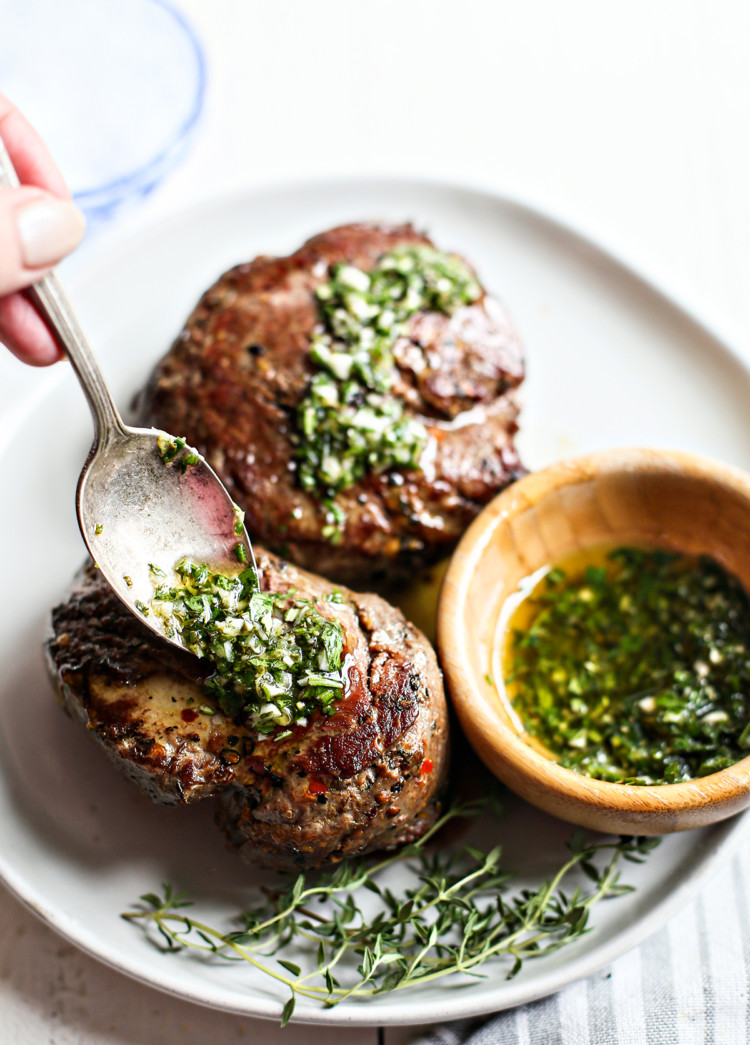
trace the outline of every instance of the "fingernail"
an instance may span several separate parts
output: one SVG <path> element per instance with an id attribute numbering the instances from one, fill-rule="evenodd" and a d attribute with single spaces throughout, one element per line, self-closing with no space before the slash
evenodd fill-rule
<path id="1" fill-rule="evenodd" d="M 79 245 L 85 230 L 85 217 L 72 202 L 45 197 L 29 202 L 18 210 L 17 223 L 23 261 L 27 268 L 39 268 L 54 264 Z"/>

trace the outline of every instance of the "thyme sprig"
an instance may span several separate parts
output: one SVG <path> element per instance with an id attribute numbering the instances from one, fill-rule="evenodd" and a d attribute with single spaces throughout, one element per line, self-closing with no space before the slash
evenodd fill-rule
<path id="1" fill-rule="evenodd" d="M 240 915 L 241 928 L 225 933 L 184 913 L 192 903 L 166 883 L 161 894 L 143 894 L 142 904 L 122 916 L 147 925 L 152 942 L 170 952 L 188 949 L 231 961 L 245 962 L 287 987 L 291 993 L 282 1013 L 282 1027 L 291 1018 L 299 995 L 332 1007 L 349 997 L 365 997 L 417 986 L 454 973 L 476 977 L 486 961 L 503 957 L 510 962 L 507 978 L 517 975 L 525 960 L 551 953 L 587 933 L 590 909 L 601 900 L 630 892 L 632 887 L 620 882 L 619 861 L 641 862 L 660 840 L 646 837 L 591 842 L 579 829 L 567 845 L 570 854 L 553 877 L 534 890 L 524 889 L 508 897 L 507 890 L 512 874 L 501 868 L 501 846 L 484 851 L 468 845 L 456 853 L 432 852 L 426 843 L 449 822 L 487 811 L 487 800 L 455 802 L 419 841 L 379 861 L 355 860 L 341 862 L 333 871 L 314 876 L 299 875 L 288 886 L 266 894 L 264 902 Z M 387 871 L 397 864 L 408 866 L 413 883 L 396 894 L 387 882 Z M 312 971 L 304 973 L 299 965 L 282 955 L 291 942 L 310 954 Z M 562 886 L 579 869 L 593 883 L 588 891 L 575 884 L 570 892 Z"/>

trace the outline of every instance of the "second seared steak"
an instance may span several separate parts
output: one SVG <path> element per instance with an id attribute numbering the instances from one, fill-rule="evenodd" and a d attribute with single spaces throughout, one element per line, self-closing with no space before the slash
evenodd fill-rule
<path id="1" fill-rule="evenodd" d="M 152 799 L 178 805 L 217 795 L 217 817 L 231 844 L 250 862 L 283 870 L 299 869 L 416 840 L 435 821 L 447 770 L 448 738 L 443 684 L 434 653 L 426 639 L 398 611 L 378 597 L 341 590 L 341 601 L 328 601 L 333 586 L 267 554 L 258 559 L 261 589 L 314 600 L 322 614 L 341 623 L 345 639 L 347 687 L 331 718 L 314 712 L 306 726 L 296 725 L 286 737 L 263 736 L 223 713 L 201 685 L 211 666 L 161 640 L 126 609 L 91 565 L 82 570 L 67 601 L 54 610 L 47 654 L 52 679 L 68 712 L 88 727 L 116 765 Z"/>
<path id="2" fill-rule="evenodd" d="M 251 536 L 309 569 L 350 583 L 410 575 L 420 564 L 446 555 L 483 505 L 523 471 L 513 443 L 518 409 L 515 393 L 524 373 L 519 341 L 499 303 L 480 288 L 479 298 L 448 315 L 437 311 L 415 313 L 394 348 L 395 369 L 392 394 L 403 402 L 406 416 L 418 419 L 426 428 L 427 440 L 418 468 L 403 468 L 367 475 L 335 497 L 346 519 L 336 544 L 326 534 L 326 516 L 318 496 L 300 487 L 295 439 L 295 412 L 311 381 L 310 336 L 318 320 L 315 292 L 339 262 L 370 272 L 381 256 L 399 247 L 431 244 L 412 227 L 359 224 L 341 227 L 314 237 L 288 258 L 262 257 L 229 270 L 203 296 L 169 353 L 158 365 L 139 403 L 140 422 L 184 437 L 207 458 L 244 512 Z"/>

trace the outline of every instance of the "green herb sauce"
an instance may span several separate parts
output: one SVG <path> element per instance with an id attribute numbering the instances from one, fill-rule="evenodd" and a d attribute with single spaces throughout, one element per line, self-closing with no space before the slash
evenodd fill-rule
<path id="1" fill-rule="evenodd" d="M 709 558 L 696 559 L 653 550 L 623 548 L 609 553 L 600 565 L 588 565 L 582 570 L 551 569 L 515 612 L 505 652 L 506 691 L 526 730 L 567 767 L 602 780 L 635 784 L 671 783 L 705 776 L 737 762 L 750 751 L 750 604 L 738 580 Z"/>
<path id="2" fill-rule="evenodd" d="M 180 467 L 183 475 L 189 467 L 197 465 L 201 459 L 197 452 L 187 446 L 185 438 L 170 436 L 162 432 L 157 438 L 157 445 L 158 451 L 166 466 L 175 462 Z"/>
<path id="3" fill-rule="evenodd" d="M 395 468 L 417 468 L 428 435 L 421 421 L 405 415 L 402 401 L 391 394 L 394 378 L 394 344 L 405 333 L 408 319 L 419 311 L 437 311 L 449 314 L 480 297 L 481 289 L 470 269 L 461 259 L 426 246 L 408 246 L 383 255 L 370 273 L 345 263 L 331 267 L 330 280 L 316 288 L 319 323 L 312 336 L 310 355 L 316 369 L 308 390 L 297 409 L 298 473 L 301 486 L 314 492 L 328 509 L 329 521 L 323 535 L 335 542 L 339 538 L 345 515 L 334 502 L 335 495 L 368 474 Z"/>
<path id="4" fill-rule="evenodd" d="M 234 521 L 233 528 L 234 535 L 242 536 L 244 532 L 244 525 L 245 513 L 233 502 Z"/>
<path id="5" fill-rule="evenodd" d="M 260 733 L 267 734 L 294 724 L 304 725 L 315 710 L 332 716 L 335 702 L 345 693 L 344 654 L 344 634 L 341 625 L 324 617 L 312 601 L 296 598 L 294 592 L 272 594 L 260 591 L 256 571 L 251 567 L 234 577 L 212 572 L 207 566 L 185 559 L 177 565 L 178 587 L 168 586 L 165 575 L 157 566 L 149 567 L 157 587 L 149 608 L 162 619 L 168 638 L 179 636 L 183 645 L 197 656 L 209 659 L 217 670 L 205 683 L 226 715 L 241 716 Z M 276 735 L 275 740 L 289 735 L 289 730 Z"/>

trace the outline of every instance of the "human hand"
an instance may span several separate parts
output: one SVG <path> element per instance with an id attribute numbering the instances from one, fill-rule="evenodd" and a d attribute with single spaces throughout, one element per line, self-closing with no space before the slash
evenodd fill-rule
<path id="1" fill-rule="evenodd" d="M 85 219 L 73 203 L 62 176 L 37 133 L 12 104 L 0 93 L 0 135 L 14 164 L 21 184 L 19 188 L 0 187 L 0 340 L 21 360 L 35 366 L 49 365 L 62 357 L 62 352 L 46 325 L 22 290 L 38 280 L 81 242 L 85 228 Z"/>

